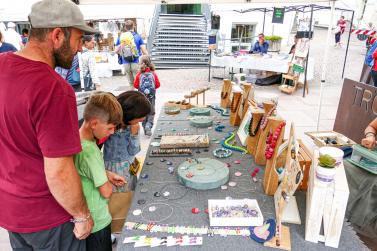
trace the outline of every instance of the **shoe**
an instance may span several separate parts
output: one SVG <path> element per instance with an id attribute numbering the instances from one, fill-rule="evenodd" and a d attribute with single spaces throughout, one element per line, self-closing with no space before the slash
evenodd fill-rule
<path id="1" fill-rule="evenodd" d="M 145 135 L 148 136 L 152 136 L 152 134 L 151 129 L 147 128 L 145 128 L 144 131 Z"/>
<path id="2" fill-rule="evenodd" d="M 115 244 L 117 240 L 115 236 L 116 235 L 111 234 L 111 240 L 112 244 Z"/>

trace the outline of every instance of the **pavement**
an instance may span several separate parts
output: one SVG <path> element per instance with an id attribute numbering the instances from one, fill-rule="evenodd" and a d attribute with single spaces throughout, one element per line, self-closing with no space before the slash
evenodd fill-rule
<path id="1" fill-rule="evenodd" d="M 317 124 L 317 117 L 319 101 L 321 73 L 327 31 L 322 29 L 316 29 L 314 33 L 314 37 L 311 43 L 310 52 L 310 56 L 315 59 L 315 65 L 314 80 L 309 83 L 309 94 L 304 98 L 302 97 L 303 89 L 300 89 L 291 95 L 287 95 L 279 91 L 277 85 L 267 86 L 255 86 L 255 92 L 261 91 L 273 93 L 279 96 L 277 112 L 289 123 L 294 123 L 296 128 L 296 135 L 304 141 L 309 146 L 314 146 L 313 142 L 303 133 L 307 131 L 315 131 Z M 222 80 L 213 78 L 208 83 L 208 69 L 205 68 L 201 69 L 156 70 L 161 83 L 161 88 L 157 90 L 156 109 L 156 120 L 159 115 L 161 109 L 166 101 L 173 100 L 182 100 L 185 94 L 189 94 L 192 90 L 206 86 L 212 87 L 206 94 L 206 104 L 219 103 L 222 84 Z M 333 48 L 334 41 L 331 40 L 331 44 L 325 82 L 323 90 L 323 99 L 320 119 L 319 124 L 319 130 L 332 130 L 335 119 L 343 83 L 342 75 L 343 63 L 346 49 L 344 44 L 342 48 Z M 344 77 L 355 80 L 359 80 L 365 53 L 365 43 L 357 40 L 356 36 L 351 35 L 351 39 L 345 71 Z M 131 89 L 126 76 L 118 74 L 110 78 L 102 78 L 102 89 L 106 91 L 111 91 L 115 94 Z M 0 251 L 6 251 L 11 250 L 6 230 L 0 228 Z M 144 156 L 150 142 L 150 137 L 144 136 L 142 130 L 140 133 L 142 149 L 140 156 Z M 342 38 L 343 43 L 345 43 L 349 33 L 345 33 Z M 214 75 L 222 74 L 222 70 L 215 70 Z"/>

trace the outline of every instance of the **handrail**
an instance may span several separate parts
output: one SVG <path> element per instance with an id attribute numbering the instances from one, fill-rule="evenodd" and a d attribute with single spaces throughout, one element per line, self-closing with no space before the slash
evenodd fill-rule
<path id="1" fill-rule="evenodd" d="M 154 36 L 156 32 L 157 28 L 157 25 L 160 13 L 161 13 L 161 6 L 160 4 L 156 4 L 155 8 L 151 25 L 149 32 L 149 34 L 147 42 L 147 46 L 148 54 L 150 55 L 152 51 L 153 45 Z"/>

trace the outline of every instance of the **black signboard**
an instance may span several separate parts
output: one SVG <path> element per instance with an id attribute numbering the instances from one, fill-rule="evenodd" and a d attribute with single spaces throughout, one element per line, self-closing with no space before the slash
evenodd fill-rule
<path id="1" fill-rule="evenodd" d="M 272 23 L 278 23 L 282 24 L 284 20 L 284 16 L 285 10 L 284 8 L 274 8 L 272 20 Z"/>

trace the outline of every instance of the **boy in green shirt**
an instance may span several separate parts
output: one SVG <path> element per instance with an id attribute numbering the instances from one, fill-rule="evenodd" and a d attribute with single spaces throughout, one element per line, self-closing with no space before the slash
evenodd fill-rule
<path id="1" fill-rule="evenodd" d="M 102 155 L 96 143 L 96 139 L 102 139 L 114 133 L 115 129 L 122 121 L 122 109 L 116 98 L 111 93 L 99 93 L 91 96 L 84 110 L 84 122 L 80 129 L 80 135 L 82 151 L 74 157 L 75 164 L 81 179 L 84 194 L 91 214 L 94 222 L 94 226 L 92 232 L 86 240 L 87 250 L 94 251 L 112 251 L 111 234 L 111 229 L 110 224 L 112 219 L 108 207 L 108 201 L 112 192 L 112 185 L 108 178 L 116 185 L 124 185 L 124 180 L 121 176 L 113 177 L 117 174 L 106 172 Z"/>

